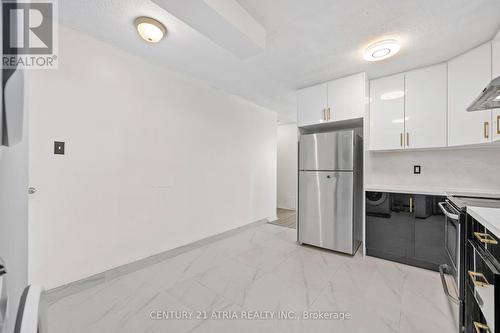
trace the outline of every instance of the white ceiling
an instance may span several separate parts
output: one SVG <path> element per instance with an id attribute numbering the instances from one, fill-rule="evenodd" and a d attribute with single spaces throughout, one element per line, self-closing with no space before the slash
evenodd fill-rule
<path id="1" fill-rule="evenodd" d="M 500 0 L 248 0 L 237 0 L 267 31 L 267 45 L 262 53 L 247 59 L 241 59 L 216 44 L 149 0 L 65 0 L 59 2 L 60 21 L 67 26 L 86 33 L 157 63 L 204 81 L 213 86 L 278 112 L 282 121 L 295 118 L 295 89 L 365 70 L 371 78 L 382 76 L 446 60 L 488 40 L 492 39 L 500 27 Z M 396 37 L 403 42 L 401 52 L 393 58 L 377 63 L 368 63 L 362 60 L 361 53 L 365 46 L 382 37 Z M 161 44 L 150 45 L 139 39 L 132 24 L 135 18 L 142 15 L 155 17 L 167 26 L 168 36 Z"/>

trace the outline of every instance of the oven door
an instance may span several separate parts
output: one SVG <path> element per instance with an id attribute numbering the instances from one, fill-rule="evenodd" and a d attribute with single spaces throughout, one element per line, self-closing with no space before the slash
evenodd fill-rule
<path id="1" fill-rule="evenodd" d="M 454 277 L 457 287 L 461 284 L 459 283 L 460 275 L 460 244 L 461 240 L 460 239 L 460 220 L 459 212 L 447 201 L 439 203 L 439 206 L 445 216 L 445 250 L 447 254 L 448 258 L 448 267 L 450 271 L 449 273 Z"/>
<path id="2" fill-rule="evenodd" d="M 461 283 L 463 283 L 461 274 L 460 273 L 462 264 L 461 259 L 461 252 L 460 248 L 461 244 L 461 236 L 460 214 L 447 199 L 445 202 L 437 203 L 445 216 L 445 251 L 449 261 L 439 266 L 439 270 L 444 291 L 450 301 L 454 303 L 451 307 L 454 318 L 457 325 L 457 331 L 462 332 L 461 328 L 463 325 L 463 300 Z M 452 280 L 454 283 L 454 291 L 448 288 L 445 276 L 448 274 L 453 276 Z"/>

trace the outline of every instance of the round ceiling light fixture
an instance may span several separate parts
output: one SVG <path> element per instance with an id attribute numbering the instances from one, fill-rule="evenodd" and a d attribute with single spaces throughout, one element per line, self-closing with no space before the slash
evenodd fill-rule
<path id="1" fill-rule="evenodd" d="M 134 22 L 136 26 L 137 30 L 139 34 L 146 42 L 153 43 L 157 43 L 161 41 L 166 33 L 166 27 L 158 21 L 152 18 L 146 17 L 138 17 Z"/>
<path id="2" fill-rule="evenodd" d="M 400 49 L 400 44 L 398 40 L 392 39 L 386 39 L 388 40 L 383 40 L 373 44 L 369 45 L 364 52 L 363 58 L 367 61 L 378 61 L 386 59 L 395 55 Z"/>

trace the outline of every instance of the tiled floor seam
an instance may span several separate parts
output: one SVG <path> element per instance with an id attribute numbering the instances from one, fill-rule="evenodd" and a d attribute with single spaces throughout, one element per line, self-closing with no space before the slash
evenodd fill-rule
<path id="1" fill-rule="evenodd" d="M 267 220 L 261 220 L 218 234 L 172 249 L 110 269 L 106 271 L 51 289 L 47 290 L 46 295 L 46 299 L 49 304 L 53 304 L 59 300 L 74 294 L 106 283 L 135 272 L 160 263 L 177 256 L 208 245 L 213 244 L 249 230 L 251 230 L 260 226 L 267 224 Z M 141 266 L 134 269 L 133 266 Z"/>

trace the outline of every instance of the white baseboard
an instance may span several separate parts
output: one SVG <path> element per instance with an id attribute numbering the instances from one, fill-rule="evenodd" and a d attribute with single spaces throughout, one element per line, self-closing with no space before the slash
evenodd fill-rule
<path id="1" fill-rule="evenodd" d="M 271 217 L 266 218 L 267 222 L 273 222 L 278 220 L 278 218 L 276 215 Z"/>
<path id="2" fill-rule="evenodd" d="M 167 260 L 181 254 L 237 234 L 250 229 L 269 222 L 269 218 L 261 220 L 238 227 L 188 244 L 153 255 L 149 257 L 132 262 L 73 282 L 48 290 L 45 296 L 47 303 L 52 304 L 65 297 L 110 281 L 119 277 Z"/>

